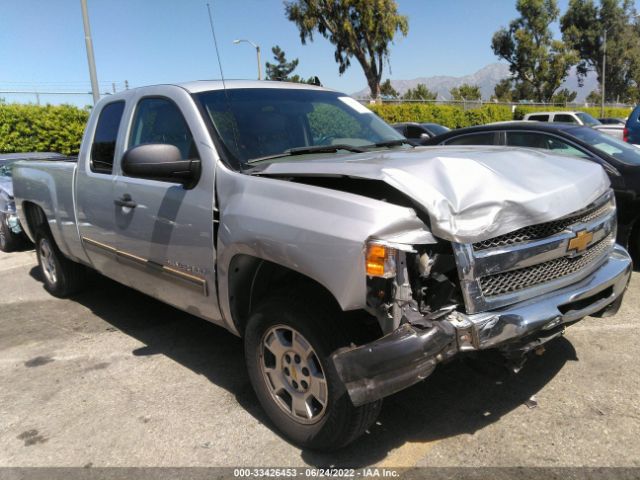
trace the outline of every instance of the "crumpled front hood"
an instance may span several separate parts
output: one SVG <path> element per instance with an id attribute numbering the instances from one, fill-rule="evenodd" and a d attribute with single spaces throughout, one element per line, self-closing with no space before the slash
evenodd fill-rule
<path id="1" fill-rule="evenodd" d="M 288 161 L 269 164 L 260 175 L 330 176 L 335 175 L 384 181 L 405 194 L 422 206 L 429 215 L 433 234 L 441 238 L 462 243 L 482 241 L 527 226 L 554 220 L 586 207 L 609 189 L 609 180 L 602 168 L 593 162 L 563 155 L 552 155 L 538 150 L 501 147 L 427 147 L 408 150 L 375 151 L 359 154 L 301 158 L 297 161 Z"/>

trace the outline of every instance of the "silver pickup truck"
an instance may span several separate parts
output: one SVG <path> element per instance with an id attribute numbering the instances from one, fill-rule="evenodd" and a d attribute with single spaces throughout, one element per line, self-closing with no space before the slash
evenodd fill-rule
<path id="1" fill-rule="evenodd" d="M 615 314 L 630 278 L 631 262 L 626 250 L 615 244 L 616 208 L 605 173 L 595 163 L 522 149 L 494 147 L 411 147 L 395 130 L 350 97 L 323 88 L 277 82 L 207 81 L 133 89 L 101 99 L 91 113 L 77 162 L 19 162 L 13 169 L 14 192 L 20 221 L 35 244 L 45 286 L 54 295 L 65 296 L 81 288 L 87 267 L 244 337 L 246 364 L 255 393 L 273 423 L 294 443 L 316 449 L 336 449 L 354 440 L 376 420 L 382 398 L 427 378 L 438 364 L 464 352 L 498 348 L 516 369 L 528 353 L 563 333 L 565 326 L 586 317 Z"/>

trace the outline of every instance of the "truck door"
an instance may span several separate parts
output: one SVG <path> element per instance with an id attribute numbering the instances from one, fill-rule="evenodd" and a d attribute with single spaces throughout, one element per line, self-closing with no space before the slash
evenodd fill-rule
<path id="1" fill-rule="evenodd" d="M 118 279 L 120 271 L 114 251 L 116 242 L 114 230 L 114 210 L 112 202 L 114 183 L 114 160 L 118 147 L 118 132 L 121 126 L 125 102 L 120 99 L 103 105 L 100 111 L 93 115 L 86 133 L 78 160 L 75 194 L 78 227 L 83 246 L 90 261 L 97 270 L 110 277 Z"/>
<path id="2" fill-rule="evenodd" d="M 143 144 L 170 144 L 179 148 L 183 159 L 201 159 L 202 173 L 196 186 L 189 189 L 180 184 L 150 179 L 128 177 L 120 171 L 114 186 L 115 224 L 119 261 L 126 270 L 128 284 L 141 291 L 199 316 L 215 321 L 220 319 L 215 288 L 214 274 L 215 254 L 213 236 L 214 186 L 214 170 L 211 155 L 206 146 L 211 144 L 210 139 L 201 138 L 207 133 L 190 96 L 181 89 L 170 97 L 161 95 L 145 96 L 137 99 L 129 126 L 125 150 Z M 210 155 L 202 158 L 200 150 Z M 185 118 L 184 111 L 191 113 Z"/>

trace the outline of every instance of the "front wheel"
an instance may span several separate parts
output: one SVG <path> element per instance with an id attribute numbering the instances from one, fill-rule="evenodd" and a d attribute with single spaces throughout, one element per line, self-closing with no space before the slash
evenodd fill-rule
<path id="1" fill-rule="evenodd" d="M 321 450 L 331 450 L 345 446 L 363 433 L 377 418 L 382 402 L 380 401 L 358 407 L 353 405 L 330 359 L 330 354 L 336 349 L 349 344 L 337 320 L 336 312 L 301 296 L 290 295 L 270 298 L 264 302 L 254 311 L 247 325 L 245 337 L 245 354 L 250 380 L 261 404 L 274 424 L 290 440 L 303 447 Z"/>

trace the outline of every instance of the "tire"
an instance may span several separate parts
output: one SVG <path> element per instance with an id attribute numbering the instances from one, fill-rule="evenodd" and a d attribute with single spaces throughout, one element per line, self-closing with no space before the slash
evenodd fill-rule
<path id="1" fill-rule="evenodd" d="M 86 275 L 86 270 L 84 266 L 70 260 L 64 256 L 57 246 L 51 235 L 48 231 L 41 230 L 36 233 L 36 252 L 41 275 L 43 280 L 45 289 L 51 294 L 56 297 L 63 298 L 79 291 L 83 285 Z"/>
<path id="2" fill-rule="evenodd" d="M 261 303 L 250 316 L 245 332 L 245 358 L 251 383 L 261 404 L 268 416 L 285 437 L 301 447 L 326 451 L 344 447 L 365 432 L 375 421 L 381 409 L 382 400 L 358 407 L 354 406 L 330 359 L 330 354 L 338 348 L 350 345 L 338 322 L 340 312 L 328 307 L 329 302 L 312 301 L 317 292 L 300 293 L 273 296 Z M 296 355 L 306 350 L 307 355 Z M 304 397 L 304 405 L 299 401 Z"/>
<path id="3" fill-rule="evenodd" d="M 2 213 L 0 215 L 0 250 L 7 252 L 11 252 L 16 250 L 24 246 L 24 241 L 22 235 L 13 233 L 10 229 L 7 223 L 7 219 L 6 214 Z"/>

